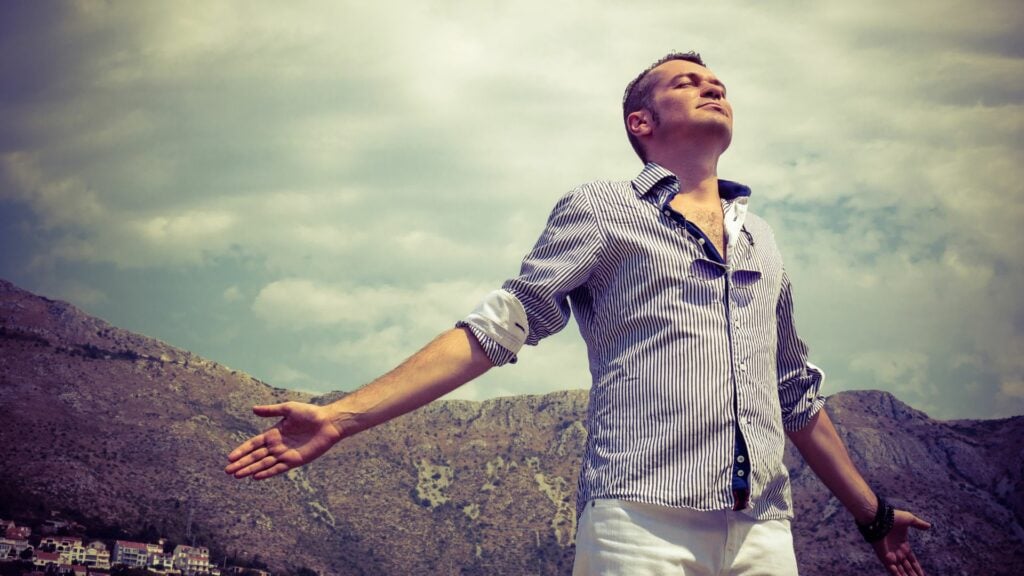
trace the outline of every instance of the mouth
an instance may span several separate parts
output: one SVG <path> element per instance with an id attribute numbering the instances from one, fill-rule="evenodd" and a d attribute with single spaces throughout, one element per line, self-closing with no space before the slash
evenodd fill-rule
<path id="1" fill-rule="evenodd" d="M 727 110 L 719 104 L 715 102 L 708 102 L 697 107 L 700 108 L 711 108 L 720 112 L 723 114 L 728 115 Z"/>

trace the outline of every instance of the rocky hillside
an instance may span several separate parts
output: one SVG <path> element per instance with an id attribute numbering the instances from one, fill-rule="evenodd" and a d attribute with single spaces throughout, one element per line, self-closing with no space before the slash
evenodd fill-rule
<path id="1" fill-rule="evenodd" d="M 327 402 L 270 386 L 166 344 L 115 328 L 64 303 L 37 297 L 0 280 L 0 515 L 38 514 L 57 509 L 95 526 L 120 526 L 137 532 L 147 528 L 182 541 L 189 507 L 193 509 L 193 534 L 216 553 L 256 555 L 277 570 L 306 565 L 325 574 L 569 574 L 573 552 L 575 476 L 585 437 L 586 392 L 576 391 L 474 402 L 443 401 L 346 441 L 309 467 L 265 482 L 238 481 L 222 474 L 227 451 L 267 424 L 250 415 L 251 404 L 295 400 Z M 847 392 L 830 397 L 828 407 L 858 464 L 880 491 L 934 523 L 934 531 L 916 536 L 918 554 L 930 574 L 1019 574 L 1024 566 L 1023 417 L 994 421 L 937 422 L 883 392 Z M 797 516 L 794 529 L 803 574 L 882 574 L 845 513 L 792 450 L 787 456 L 793 478 Z"/>

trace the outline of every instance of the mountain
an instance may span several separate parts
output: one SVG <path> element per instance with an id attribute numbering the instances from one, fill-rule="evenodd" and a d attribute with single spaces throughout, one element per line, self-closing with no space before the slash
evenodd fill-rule
<path id="1" fill-rule="evenodd" d="M 36 296 L 0 280 L 0 516 L 43 517 L 54 511 L 98 530 L 157 534 L 185 542 L 186 531 L 216 554 L 258 558 L 277 571 L 305 566 L 326 574 L 569 574 L 572 564 L 576 473 L 585 439 L 586 391 L 474 401 L 439 401 L 402 418 L 344 441 L 312 465 L 264 482 L 238 481 L 222 473 L 228 451 L 269 423 L 251 415 L 251 405 L 292 400 L 326 403 L 341 393 L 318 398 L 278 388 L 159 341 L 118 329 L 67 304 Z M 1024 566 L 1023 417 L 985 421 L 936 421 L 881 391 L 839 392 L 826 405 L 858 466 L 877 490 L 935 524 L 931 532 L 913 534 L 915 550 L 930 575 L 1019 574 Z M 855 575 L 884 573 L 848 517 L 790 446 L 785 457 L 793 478 L 796 518 L 792 526 L 803 574 Z"/>

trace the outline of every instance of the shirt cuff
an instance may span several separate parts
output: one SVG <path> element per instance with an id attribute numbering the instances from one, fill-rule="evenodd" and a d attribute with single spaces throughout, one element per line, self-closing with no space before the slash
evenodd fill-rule
<path id="1" fill-rule="evenodd" d="M 796 399 L 788 413 L 784 415 L 783 423 L 785 431 L 795 432 L 807 425 L 823 406 L 826 398 L 820 394 L 820 388 L 824 378 L 824 372 L 812 363 L 807 362 L 807 370 L 805 375 L 801 378 L 804 390 L 802 395 Z"/>
<path id="2" fill-rule="evenodd" d="M 509 363 L 513 364 L 517 362 L 517 358 L 515 354 L 503 347 L 475 326 L 469 324 L 465 321 L 460 321 L 456 323 L 456 327 L 461 327 L 468 328 L 478 342 L 493 366 L 498 367 Z"/>
<path id="3" fill-rule="evenodd" d="M 516 297 L 508 291 L 501 289 L 489 293 L 467 317 L 455 325 L 461 327 L 468 327 L 477 339 L 494 366 L 498 366 L 516 361 L 516 355 L 526 341 L 529 334 L 529 325 L 524 307 Z"/>

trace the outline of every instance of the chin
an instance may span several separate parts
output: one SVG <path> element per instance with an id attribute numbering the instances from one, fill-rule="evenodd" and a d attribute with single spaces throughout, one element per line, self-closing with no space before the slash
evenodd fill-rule
<path id="1" fill-rule="evenodd" d="M 708 139 L 716 139 L 722 141 L 722 148 L 723 152 L 730 145 L 732 138 L 732 124 L 727 121 L 721 122 L 709 122 L 704 124 L 701 128 L 702 137 Z"/>

